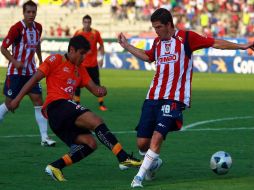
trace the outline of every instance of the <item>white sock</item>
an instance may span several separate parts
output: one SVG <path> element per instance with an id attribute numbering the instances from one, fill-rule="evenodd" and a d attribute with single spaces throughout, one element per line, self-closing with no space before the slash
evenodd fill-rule
<path id="1" fill-rule="evenodd" d="M 42 114 L 41 112 L 42 108 L 42 106 L 36 106 L 34 107 L 35 111 L 35 116 L 37 124 L 38 124 L 41 136 L 42 141 L 43 140 L 47 138 L 48 137 L 47 132 L 47 119 L 45 119 L 45 118 Z"/>
<path id="2" fill-rule="evenodd" d="M 3 120 L 4 116 L 8 111 L 8 108 L 7 108 L 5 103 L 2 103 L 0 106 L 0 121 Z"/>
<path id="3" fill-rule="evenodd" d="M 144 158 L 143 162 L 137 174 L 137 176 L 142 177 L 140 178 L 144 179 L 144 177 L 146 174 L 147 170 L 149 170 L 152 165 L 154 161 L 154 160 L 158 159 L 159 156 L 160 155 L 154 152 L 150 149 L 149 149 L 146 154 Z"/>

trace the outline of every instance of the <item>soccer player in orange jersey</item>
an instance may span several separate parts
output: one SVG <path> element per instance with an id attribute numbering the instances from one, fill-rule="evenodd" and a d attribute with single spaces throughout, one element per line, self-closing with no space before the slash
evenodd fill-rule
<path id="1" fill-rule="evenodd" d="M 66 181 L 61 171 L 64 167 L 77 162 L 89 155 L 97 148 L 96 141 L 90 131 L 94 131 L 99 141 L 103 144 L 115 154 L 119 162 L 119 169 L 129 167 L 139 167 L 142 162 L 131 155 L 127 154 L 123 149 L 121 145 L 116 138 L 107 127 L 103 120 L 87 108 L 73 101 L 73 96 L 77 87 L 85 87 L 94 95 L 98 97 L 106 96 L 107 92 L 106 88 L 95 84 L 85 69 L 80 66 L 86 54 L 90 49 L 90 43 L 82 36 L 76 36 L 70 39 L 68 51 L 65 55 L 58 54 L 49 56 L 40 66 L 34 75 L 24 86 L 16 97 L 8 106 L 9 110 L 13 110 L 17 108 L 20 102 L 25 95 L 37 82 L 46 77 L 47 89 L 47 96 L 42 109 L 45 116 L 48 117 L 49 124 L 53 132 L 70 148 L 69 152 L 59 159 L 49 164 L 46 168 L 45 172 L 55 180 L 60 181 Z"/>
<path id="2" fill-rule="evenodd" d="M 104 48 L 103 41 L 100 35 L 99 31 L 95 30 L 96 29 L 91 28 L 92 18 L 88 15 L 87 15 L 83 17 L 83 28 L 76 31 L 74 35 L 74 36 L 81 35 L 86 38 L 89 42 L 91 47 L 90 51 L 86 54 L 86 58 L 83 61 L 81 65 L 85 67 L 93 81 L 96 83 L 94 84 L 100 85 L 99 68 L 100 67 L 102 67 L 103 61 L 104 52 Z M 107 110 L 107 108 L 104 104 L 103 97 L 99 97 L 98 100 L 99 104 L 99 108 L 102 112 Z M 75 94 L 74 99 L 78 104 L 80 101 L 80 96 L 81 92 L 79 87 L 76 91 Z M 99 44 L 99 48 L 97 48 L 97 44 Z M 99 55 L 98 53 L 99 50 Z"/>

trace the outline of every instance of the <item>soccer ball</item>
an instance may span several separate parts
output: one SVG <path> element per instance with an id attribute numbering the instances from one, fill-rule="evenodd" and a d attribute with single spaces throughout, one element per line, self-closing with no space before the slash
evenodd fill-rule
<path id="1" fill-rule="evenodd" d="M 232 159 L 230 155 L 226 152 L 222 151 L 217 151 L 219 152 L 214 153 L 211 158 L 210 163 L 210 168 L 217 174 L 222 175 L 228 173 L 229 170 L 232 164 Z"/>

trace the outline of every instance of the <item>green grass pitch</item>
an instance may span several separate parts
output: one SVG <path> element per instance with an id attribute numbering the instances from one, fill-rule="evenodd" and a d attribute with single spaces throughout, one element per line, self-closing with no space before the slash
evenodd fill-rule
<path id="1" fill-rule="evenodd" d="M 144 190 L 254 190 L 254 76 L 250 75 L 194 73 L 193 79 L 192 108 L 184 111 L 184 126 L 189 128 L 184 131 L 169 134 L 163 145 L 161 156 L 163 160 L 163 166 L 157 175 L 156 181 L 148 182 L 144 181 Z M 45 148 L 40 146 L 39 132 L 34 119 L 34 110 L 28 97 L 26 97 L 14 114 L 8 113 L 0 126 L 0 190 L 24 189 L 45 190 L 55 190 L 59 189 L 70 190 L 121 190 L 130 189 L 130 182 L 138 170 L 134 169 L 119 171 L 117 160 L 114 155 L 98 142 L 98 149 L 91 156 L 72 166 L 64 169 L 64 175 L 68 181 L 63 183 L 56 182 L 44 173 L 44 169 L 47 164 L 68 152 L 68 148 L 50 132 L 51 136 L 57 140 L 57 146 L 53 148 Z M 82 103 L 102 117 L 109 127 L 116 135 L 128 152 L 133 151 L 135 155 L 139 157 L 136 145 L 135 134 L 133 130 L 138 121 L 142 104 L 154 72 L 115 70 L 101 70 L 101 76 L 102 84 L 108 88 L 108 95 L 104 100 L 110 111 L 100 112 L 97 107 L 97 100 L 85 90 L 82 91 Z M 221 176 L 214 174 L 209 167 L 209 161 L 212 154 L 220 149 L 230 153 L 234 162 L 228 174 Z M 0 68 L 0 88 L 2 92 L 6 68 Z M 4 96 L 0 95 L 0 101 L 4 101 Z M 42 84 L 45 90 L 45 80 Z"/>

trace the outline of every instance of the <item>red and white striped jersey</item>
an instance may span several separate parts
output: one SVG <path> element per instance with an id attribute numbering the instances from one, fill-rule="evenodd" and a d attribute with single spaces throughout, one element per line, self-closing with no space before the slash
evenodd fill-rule
<path id="1" fill-rule="evenodd" d="M 156 38 L 151 49 L 145 52 L 149 57 L 150 61 L 155 61 L 156 67 L 156 72 L 150 86 L 146 99 L 153 99 L 151 100 L 164 99 L 175 100 L 183 103 L 187 106 L 190 107 L 192 74 L 193 66 L 192 52 L 199 49 L 206 48 L 213 46 L 214 42 L 214 38 L 205 37 L 191 31 L 187 31 L 177 30 L 171 38 L 167 40 L 160 40 L 159 37 Z"/>
<path id="2" fill-rule="evenodd" d="M 33 75 L 36 71 L 36 65 L 34 57 L 37 47 L 39 44 L 42 31 L 42 25 L 34 21 L 31 28 L 27 28 L 24 22 L 23 21 L 19 21 L 11 27 L 7 35 L 4 39 L 2 45 L 3 47 L 7 49 L 11 44 L 12 46 L 12 54 L 14 58 L 18 61 L 20 61 L 24 64 L 23 68 L 19 69 L 15 68 L 12 62 L 9 62 L 8 68 L 7 75 L 16 75 L 16 74 L 25 76 L 29 76 Z"/>

